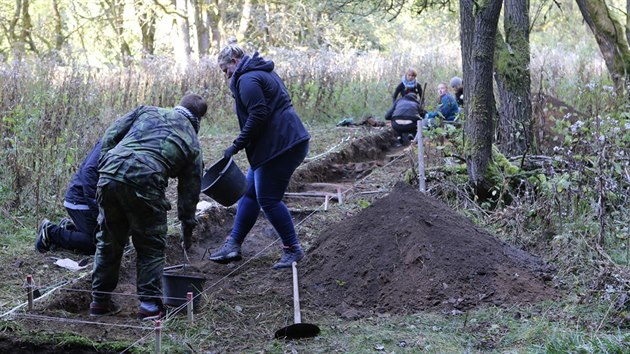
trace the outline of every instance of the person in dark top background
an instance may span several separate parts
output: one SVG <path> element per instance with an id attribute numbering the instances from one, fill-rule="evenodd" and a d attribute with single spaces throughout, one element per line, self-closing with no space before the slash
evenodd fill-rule
<path id="1" fill-rule="evenodd" d="M 450 81 L 450 85 L 453 90 L 453 96 L 454 96 L 459 107 L 462 107 L 464 104 L 464 92 L 463 83 L 462 79 L 456 76 L 457 77 L 453 77 Z"/>
<path id="2" fill-rule="evenodd" d="M 406 73 L 402 78 L 401 82 L 396 88 L 393 95 L 392 99 L 392 103 L 395 103 L 398 98 L 398 96 L 403 97 L 409 93 L 415 93 L 420 100 L 422 97 L 422 90 L 421 86 L 417 81 L 417 71 L 413 68 L 409 68 Z"/>

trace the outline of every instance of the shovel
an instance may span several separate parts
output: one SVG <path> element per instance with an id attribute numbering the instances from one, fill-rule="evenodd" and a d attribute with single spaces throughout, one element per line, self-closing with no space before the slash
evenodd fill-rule
<path id="1" fill-rule="evenodd" d="M 308 338 L 316 336 L 319 334 L 320 330 L 318 326 L 313 324 L 303 323 L 301 321 L 298 286 L 297 263 L 293 261 L 292 265 L 293 277 L 293 289 L 294 311 L 294 324 L 281 328 L 275 332 L 275 339 L 295 339 Z"/>

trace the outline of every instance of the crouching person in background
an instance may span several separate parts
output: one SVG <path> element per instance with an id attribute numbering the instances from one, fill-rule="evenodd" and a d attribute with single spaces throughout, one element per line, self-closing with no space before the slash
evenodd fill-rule
<path id="1" fill-rule="evenodd" d="M 417 122 L 422 119 L 424 112 L 418 100 L 418 96 L 414 93 L 408 93 L 393 104 L 391 108 L 386 113 L 384 118 L 387 120 L 391 120 L 391 125 L 398 135 L 396 145 L 397 147 L 406 146 L 414 139 L 417 132 Z"/>
<path id="2" fill-rule="evenodd" d="M 99 220 L 101 230 L 97 235 L 97 246 L 92 281 L 92 300 L 89 311 L 91 317 L 118 313 L 120 307 L 111 300 L 111 294 L 117 286 L 123 251 L 130 235 L 136 252 L 137 280 L 137 291 L 140 301 L 138 319 L 156 319 L 165 315 L 165 310 L 161 301 L 161 281 L 165 259 L 165 250 L 167 231 L 167 212 L 171 207 L 165 193 L 169 177 L 178 179 L 178 217 L 182 225 L 183 248 L 189 248 L 192 241 L 192 233 L 195 223 L 195 210 L 199 197 L 202 174 L 202 153 L 198 140 L 199 120 L 207 112 L 207 104 L 201 96 L 193 94 L 183 97 L 179 105 L 172 109 L 149 106 L 141 106 L 120 118 L 109 127 L 102 139 L 97 190 L 97 197 L 100 211 Z"/>
<path id="3" fill-rule="evenodd" d="M 436 126 L 438 124 L 437 119 L 438 115 L 442 118 L 447 122 L 451 122 L 455 121 L 459 112 L 459 107 L 455 99 L 448 91 L 447 85 L 441 82 L 438 86 L 439 101 L 438 102 L 438 111 L 429 112 L 425 115 L 425 119 L 423 121 L 423 125 L 424 129 Z"/>
<path id="4" fill-rule="evenodd" d="M 53 247 L 74 250 L 87 254 L 95 254 L 95 237 L 98 230 L 97 220 L 98 212 L 98 206 L 96 200 L 96 187 L 98 179 L 98 161 L 102 143 L 99 141 L 84 160 L 70 182 L 64 198 L 64 205 L 70 218 L 63 218 L 58 225 L 44 219 L 40 225 L 35 243 L 35 249 L 42 254 L 48 251 Z"/>

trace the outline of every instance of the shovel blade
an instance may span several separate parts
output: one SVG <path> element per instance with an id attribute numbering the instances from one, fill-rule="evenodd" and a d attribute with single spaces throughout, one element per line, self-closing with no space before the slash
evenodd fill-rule
<path id="1" fill-rule="evenodd" d="M 294 339 L 309 338 L 317 336 L 320 332 L 319 327 L 313 324 L 303 323 L 297 323 L 280 329 L 275 332 L 275 339 Z"/>

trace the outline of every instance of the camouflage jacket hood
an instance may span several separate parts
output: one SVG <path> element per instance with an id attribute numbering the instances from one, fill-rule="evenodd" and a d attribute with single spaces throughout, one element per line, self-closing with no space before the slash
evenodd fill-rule
<path id="1" fill-rule="evenodd" d="M 114 122 L 104 134 L 99 162 L 99 185 L 106 184 L 108 180 L 115 180 L 132 186 L 144 197 L 150 199 L 160 199 L 166 204 L 165 192 L 169 178 L 178 178 L 178 215 L 181 222 L 194 223 L 194 214 L 199 197 L 203 165 L 202 153 L 195 129 L 189 119 L 176 110 L 149 106 L 140 106 Z"/>

